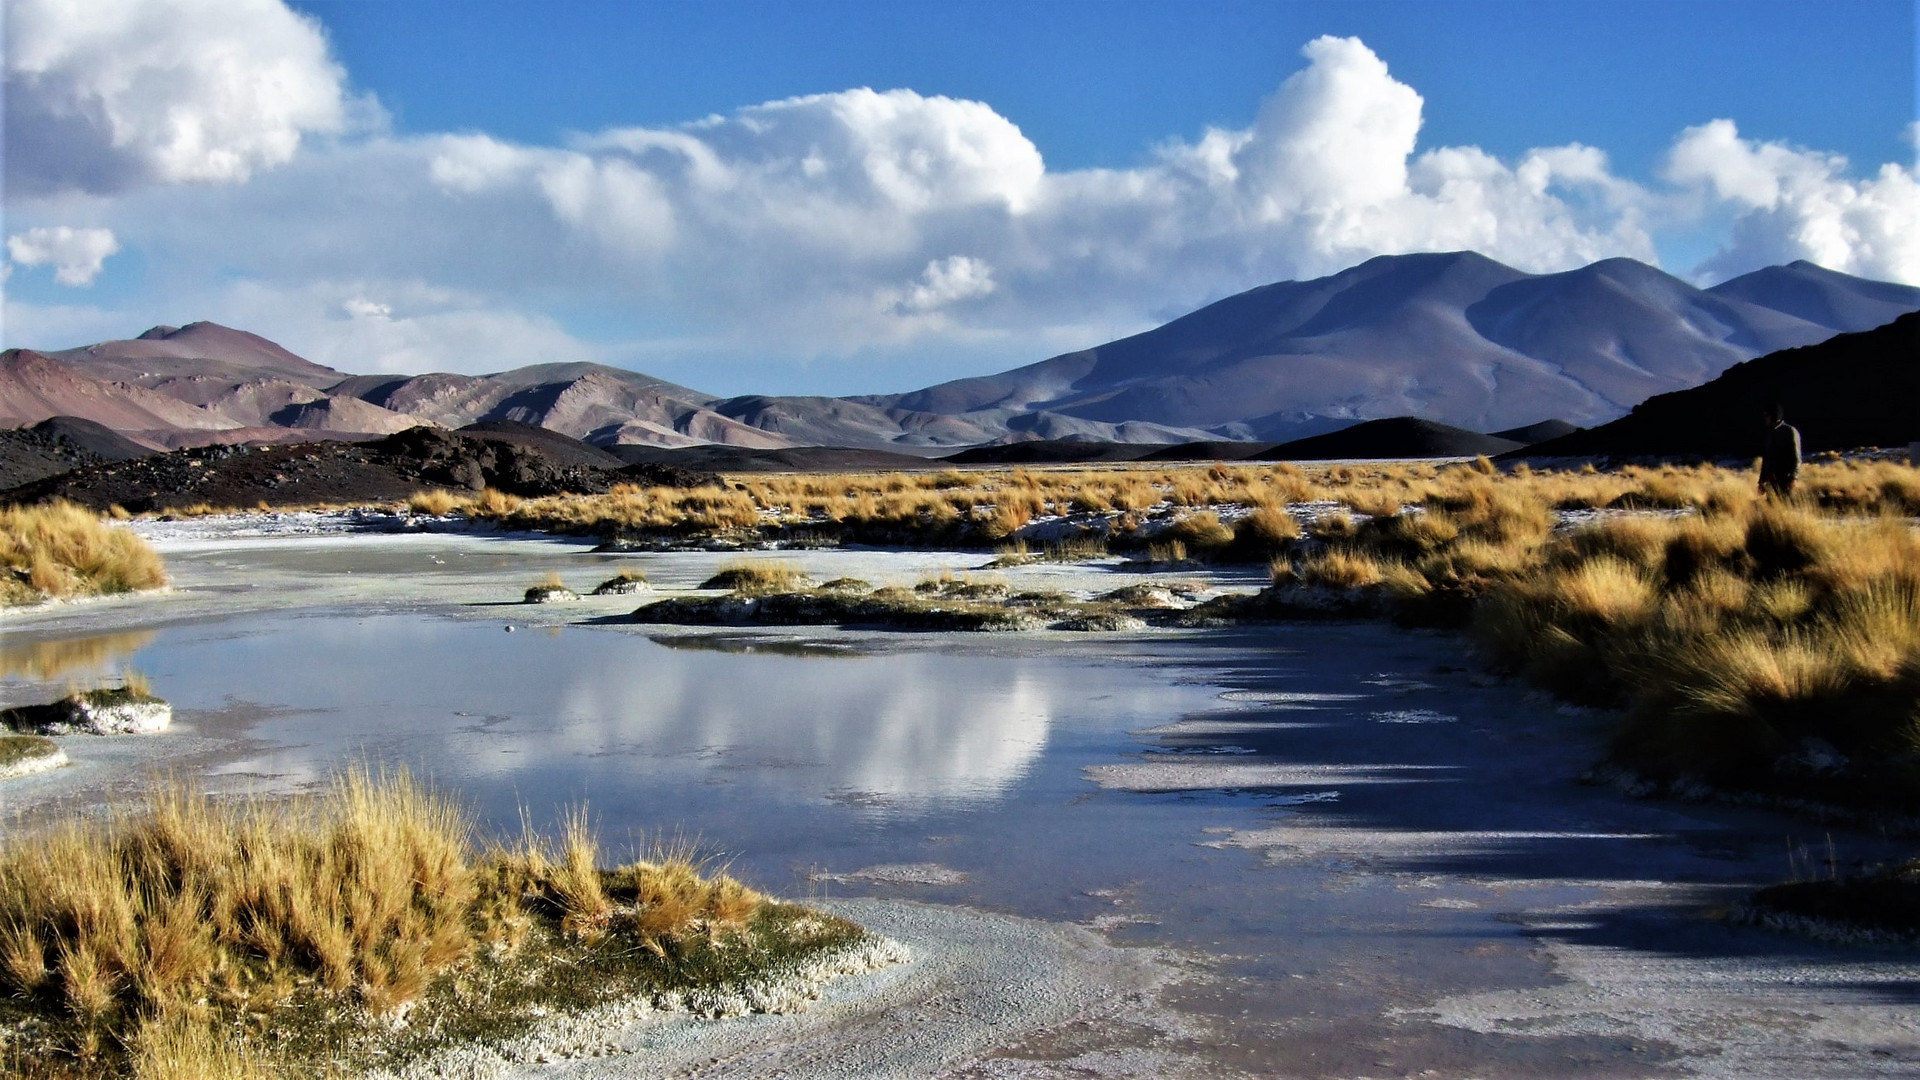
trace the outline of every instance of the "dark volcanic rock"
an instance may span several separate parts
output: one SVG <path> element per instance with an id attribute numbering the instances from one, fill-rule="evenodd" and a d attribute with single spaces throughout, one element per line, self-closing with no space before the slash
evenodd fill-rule
<path id="1" fill-rule="evenodd" d="M 457 429 L 459 434 L 487 440 L 511 443 L 538 449 L 560 466 L 583 465 L 617 469 L 628 463 L 615 454 L 553 430 L 511 420 L 483 420 Z"/>
<path id="2" fill-rule="evenodd" d="M 0 431 L 0 491 L 86 466 L 147 456 L 157 452 L 121 436 L 106 427 L 81 418 L 57 416 L 28 427 Z"/>
<path id="3" fill-rule="evenodd" d="M 1399 417 L 1363 422 L 1341 430 L 1280 444 L 1257 456 L 1261 460 L 1389 459 L 1496 455 L 1521 448 L 1518 442 L 1412 417 Z"/>
<path id="4" fill-rule="evenodd" d="M 618 482 L 644 486 L 686 488 L 723 485 L 721 477 L 713 473 L 693 470 L 672 465 L 641 462 L 618 469 Z"/>
<path id="5" fill-rule="evenodd" d="M 366 445 L 370 452 L 384 456 L 392 467 L 435 486 L 480 490 L 490 487 L 511 494 L 529 497 L 566 493 L 603 494 L 617 479 L 609 469 L 594 466 L 563 464 L 530 442 L 476 437 L 419 426 Z"/>
<path id="6" fill-rule="evenodd" d="M 1819 344 L 1777 352 L 1737 365 L 1703 386 L 1650 398 L 1616 421 L 1526 448 L 1522 456 L 1650 456 L 1683 455 L 1709 457 L 1759 455 L 1763 439 L 1762 412 L 1769 403 L 1783 404 L 1789 422 L 1801 431 L 1804 452 L 1875 446 L 1901 446 L 1920 439 L 1920 312 L 1913 312 L 1875 330 L 1839 335 Z"/>
<path id="7" fill-rule="evenodd" d="M 1545 420 L 1532 424 L 1491 433 L 1496 438 L 1506 439 L 1526 445 L 1538 443 L 1572 434 L 1583 429 L 1569 422 L 1557 418 Z"/>
<path id="8" fill-rule="evenodd" d="M 696 486 L 719 482 L 715 476 L 656 466 L 617 469 L 559 462 L 531 443 L 469 436 L 429 427 L 416 427 L 370 443 L 324 442 L 269 446 L 209 446 L 117 462 L 103 461 L 1 492 L 0 500 L 27 503 L 63 498 L 98 510 L 116 504 L 136 513 L 201 504 L 222 507 L 399 501 L 426 487 L 476 491 L 488 488 L 527 497 L 566 493 L 601 494 L 619 482 L 664 486 Z"/>

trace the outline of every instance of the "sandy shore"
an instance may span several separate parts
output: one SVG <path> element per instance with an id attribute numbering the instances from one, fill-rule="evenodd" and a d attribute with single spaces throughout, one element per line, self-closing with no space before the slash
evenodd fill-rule
<path id="1" fill-rule="evenodd" d="M 1180 961 L 1158 950 L 1115 947 L 1087 928 L 948 907 L 880 900 L 840 900 L 821 905 L 866 926 L 888 942 L 870 971 L 858 964 L 822 987 L 805 1010 L 715 1020 L 647 1008 L 549 1025 L 499 1051 L 459 1051 L 398 1074 L 407 1080 L 435 1077 L 516 1080 L 682 1077 L 739 1078 L 776 1076 L 798 1080 L 850 1077 L 928 1077 L 985 1067 L 994 1076 L 1033 1075 L 1018 1058 L 997 1056 L 1003 1048 L 1061 1034 L 1061 1029 L 1114 1032 L 1139 1045 L 1105 1048 L 1053 1064 L 1084 1075 L 1151 1077 L 1181 1070 L 1177 1056 L 1154 1046 L 1178 1031 L 1180 1021 L 1156 1003 L 1160 989 L 1183 974 Z"/>

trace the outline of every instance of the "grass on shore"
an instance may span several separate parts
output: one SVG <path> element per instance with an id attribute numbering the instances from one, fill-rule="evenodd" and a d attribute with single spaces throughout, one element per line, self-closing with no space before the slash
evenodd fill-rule
<path id="1" fill-rule="evenodd" d="M 1543 549 L 1539 572 L 1509 577 L 1493 592 L 1477 623 L 1494 658 L 1570 700 L 1629 708 L 1619 747 L 1624 758 L 1661 779 L 1695 777 L 1717 786 L 1775 792 L 1910 814 L 1920 811 L 1920 534 L 1902 519 L 1826 519 L 1804 508 L 1762 504 L 1739 514 L 1604 526 L 1557 539 Z"/>
<path id="2" fill-rule="evenodd" d="M 48 599 L 113 594 L 163 587 L 168 581 L 160 558 L 138 535 L 106 524 L 96 515 L 72 504 L 58 502 L 44 505 L 0 507 L 0 602 L 0 606 L 40 603 Z"/>
<path id="3" fill-rule="evenodd" d="M 1080 543 L 1100 553 L 1181 542 L 1194 556 L 1259 563 L 1288 552 L 1302 534 L 1304 523 L 1289 509 L 1304 504 L 1335 504 L 1363 517 L 1393 516 L 1401 507 L 1457 501 L 1494 482 L 1550 509 L 1651 509 L 1735 511 L 1756 501 L 1751 475 L 1708 465 L 1536 471 L 1523 465 L 1503 474 L 1484 460 L 1449 464 L 1389 462 L 1327 465 L 1239 464 L 1161 467 L 1136 465 L 1054 470 L 1007 468 L 908 473 L 758 475 L 739 477 L 727 485 L 685 489 L 622 485 L 605 495 L 517 499 L 494 492 L 468 495 L 436 491 L 414 497 L 419 512 L 460 513 L 515 529 L 672 541 L 701 537 L 991 547 L 1032 555 L 1034 546 Z M 1811 463 L 1801 473 L 1806 502 L 1829 512 L 1920 514 L 1920 469 L 1886 462 L 1841 460 Z M 1069 522 L 1080 540 L 1027 540 L 1030 528 L 1043 519 Z"/>
<path id="4" fill-rule="evenodd" d="M 683 851 L 605 871 L 586 815 L 574 813 L 553 841 L 529 834 L 515 845 L 481 848 L 462 810 L 406 778 L 355 771 L 342 776 L 322 795 L 281 803 L 213 801 L 176 785 L 158 787 L 144 810 L 97 823 L 72 823 L 0 847 L 0 1058 L 18 1075 L 57 1077 L 158 1077 L 331 1076 L 378 1062 L 392 1067 L 460 1040 L 509 1036 L 538 1016 L 627 995 L 720 984 L 861 935 L 852 925 L 775 902 L 720 873 L 706 873 Z"/>
<path id="5" fill-rule="evenodd" d="M 1628 710 L 1617 748 L 1623 760 L 1663 781 L 1689 781 L 1906 813 L 1920 812 L 1920 534 L 1904 517 L 1823 512 L 1817 495 L 1790 502 L 1757 499 L 1722 482 L 1711 483 L 1698 513 L 1616 516 L 1582 528 L 1555 532 L 1552 507 L 1527 485 L 1489 479 L 1432 497 L 1416 511 L 1331 523 L 1312 552 L 1274 563 L 1275 600 L 1304 604 L 1330 593 L 1384 608 L 1406 623 L 1471 627 L 1491 661 L 1573 702 Z M 1855 504 L 1879 509 L 1886 501 L 1878 497 Z"/>

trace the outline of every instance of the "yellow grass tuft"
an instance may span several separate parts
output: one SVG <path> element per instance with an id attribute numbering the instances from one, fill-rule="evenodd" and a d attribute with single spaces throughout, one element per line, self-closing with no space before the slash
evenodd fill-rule
<path id="1" fill-rule="evenodd" d="M 470 504 L 470 500 L 444 489 L 432 489 L 415 493 L 406 502 L 407 509 L 413 513 L 435 516 L 445 516 Z"/>
<path id="2" fill-rule="evenodd" d="M 543 914 L 566 940 L 586 946 L 609 934 L 627 934 L 622 950 L 644 949 L 670 958 L 684 941 L 741 933 L 771 902 L 722 873 L 708 874 L 684 850 L 610 871 L 598 868 L 599 850 L 584 808 L 565 816 L 556 842 L 528 835 L 515 850 L 476 855 L 466 814 L 401 773 L 374 775 L 361 768 L 338 777 L 324 793 L 280 803 L 214 801 L 177 783 L 156 787 L 143 809 L 98 820 L 79 820 L 0 846 L 0 994 L 39 1017 L 34 1053 L 82 1063 L 74 1075 L 248 1078 L 279 1074 L 264 1054 L 238 1040 L 269 1025 L 344 1009 L 374 1019 L 394 1015 L 483 948 L 512 951 L 528 939 L 530 921 Z"/>
<path id="3" fill-rule="evenodd" d="M 702 583 L 700 587 L 706 589 L 726 589 L 745 594 L 767 594 L 797 591 L 809 587 L 811 582 L 805 575 L 787 563 L 769 560 L 755 560 L 728 564 L 717 573 Z"/>
<path id="4" fill-rule="evenodd" d="M 70 503 L 59 502 L 39 506 L 0 508 L 0 603 L 34 603 L 45 599 L 121 593 L 162 587 L 168 582 L 161 559 L 142 539 L 127 530 L 108 526 L 96 515 Z"/>

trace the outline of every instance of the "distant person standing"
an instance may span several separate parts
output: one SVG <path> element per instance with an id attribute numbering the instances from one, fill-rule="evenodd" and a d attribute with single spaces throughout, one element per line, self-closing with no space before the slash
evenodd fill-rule
<path id="1" fill-rule="evenodd" d="M 1797 429 L 1785 422 L 1784 411 L 1779 404 L 1768 406 L 1765 413 L 1766 434 L 1761 461 L 1759 488 L 1763 494 L 1772 493 L 1784 498 L 1791 497 L 1801 462 L 1801 436 Z"/>

